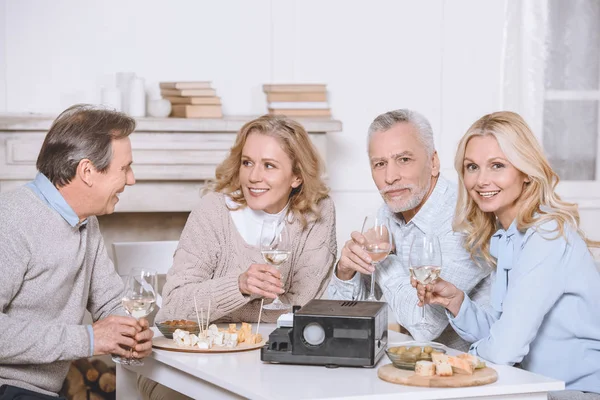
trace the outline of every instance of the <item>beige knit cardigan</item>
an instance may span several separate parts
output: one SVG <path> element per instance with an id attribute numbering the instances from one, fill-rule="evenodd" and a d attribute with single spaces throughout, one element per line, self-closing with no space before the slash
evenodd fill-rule
<path id="1" fill-rule="evenodd" d="M 237 230 L 230 216 L 223 194 L 211 192 L 203 197 L 188 218 L 175 254 L 173 267 L 169 270 L 163 292 L 163 308 L 157 313 L 156 321 L 175 319 L 185 319 L 196 320 L 193 297 L 206 316 L 210 299 L 211 306 L 210 315 L 211 322 L 257 322 L 261 300 L 258 296 L 243 295 L 239 290 L 238 278 L 252 263 L 265 264 L 259 248 L 246 243 Z M 327 287 L 337 255 L 335 228 L 335 211 L 332 199 L 326 198 L 319 202 L 320 218 L 303 229 L 299 220 L 295 219 L 288 225 L 292 247 L 291 258 L 280 266 L 286 292 L 279 297 L 285 303 L 302 306 L 312 299 L 321 297 Z M 263 310 L 261 322 L 275 322 L 282 312 Z"/>

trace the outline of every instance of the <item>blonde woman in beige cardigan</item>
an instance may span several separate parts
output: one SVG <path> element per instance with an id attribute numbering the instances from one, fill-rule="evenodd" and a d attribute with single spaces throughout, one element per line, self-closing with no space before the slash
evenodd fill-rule
<path id="1" fill-rule="evenodd" d="M 216 169 L 216 178 L 189 217 L 180 239 L 163 291 L 163 305 L 155 320 L 184 319 L 195 320 L 194 298 L 206 314 L 210 302 L 210 322 L 257 322 L 262 297 L 267 304 L 278 295 L 283 303 L 303 306 L 311 299 L 321 297 L 327 287 L 337 252 L 335 233 L 335 211 L 326 186 L 322 180 L 323 165 L 304 128 L 298 123 L 285 117 L 264 116 L 247 123 L 242 127 L 228 156 Z M 263 220 L 286 220 L 292 245 L 291 257 L 277 269 L 264 263 L 258 244 Z M 161 400 L 181 400 L 187 397 L 140 375 L 138 382 L 138 390 L 144 399 Z M 263 310 L 261 322 L 275 322 L 283 311 Z"/>
<path id="2" fill-rule="evenodd" d="M 302 306 L 310 300 L 321 296 L 326 288 L 337 253 L 335 234 L 335 214 L 333 202 L 328 196 L 328 189 L 321 178 L 323 165 L 304 128 L 293 120 L 278 116 L 264 116 L 244 124 L 229 155 L 217 168 L 215 181 L 190 215 L 182 234 L 163 292 L 164 304 L 157 317 L 158 321 L 176 318 L 195 319 L 194 298 L 206 314 L 210 300 L 210 320 L 221 322 L 257 321 L 262 297 L 267 304 L 278 295 L 284 303 Z M 286 219 L 293 249 L 291 257 L 278 269 L 264 263 L 258 244 L 262 222 L 266 219 Z M 263 310 L 262 322 L 275 322 L 282 311 Z"/>

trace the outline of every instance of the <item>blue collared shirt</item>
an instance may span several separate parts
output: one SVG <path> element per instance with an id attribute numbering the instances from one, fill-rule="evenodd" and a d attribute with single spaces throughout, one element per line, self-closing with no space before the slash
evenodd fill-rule
<path id="1" fill-rule="evenodd" d="M 473 342 L 470 352 L 494 363 L 511 365 L 518 363 L 527 370 L 565 381 L 567 389 L 587 391 L 600 393 L 600 313 L 597 308 L 600 303 L 600 275 L 585 242 L 571 226 L 565 226 L 565 236 L 559 236 L 556 222 L 550 221 L 522 232 L 517 229 L 515 221 L 507 230 L 501 229 L 491 238 L 490 254 L 497 258 L 497 268 L 492 277 L 491 303 L 489 309 L 485 309 L 472 302 L 467 295 L 456 317 L 448 313 L 451 324 L 462 337 Z"/>
<path id="2" fill-rule="evenodd" d="M 80 219 L 58 190 L 43 173 L 38 173 L 33 181 L 29 182 L 25 186 L 32 190 L 35 194 L 51 208 L 55 210 L 67 223 L 73 227 L 81 226 L 87 224 L 87 219 L 80 222 Z M 94 338 L 92 325 L 86 325 L 90 339 L 90 356 L 93 356 L 94 350 Z"/>

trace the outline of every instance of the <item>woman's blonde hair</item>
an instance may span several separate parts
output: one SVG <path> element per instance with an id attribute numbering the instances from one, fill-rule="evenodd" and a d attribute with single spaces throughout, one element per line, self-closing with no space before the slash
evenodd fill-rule
<path id="1" fill-rule="evenodd" d="M 243 148 L 249 135 L 255 133 L 266 135 L 277 139 L 282 148 L 292 161 L 292 173 L 301 178 L 301 184 L 291 192 L 289 202 L 289 211 L 294 217 L 299 219 L 304 229 L 310 221 L 317 220 L 320 216 L 317 205 L 320 200 L 328 196 L 329 190 L 322 178 L 324 169 L 322 160 L 303 126 L 297 122 L 284 116 L 278 116 L 264 115 L 245 124 L 239 132 L 227 158 L 216 168 L 216 179 L 208 184 L 206 190 L 220 192 L 226 194 L 243 207 L 248 205 L 242 192 L 239 176 Z"/>
<path id="2" fill-rule="evenodd" d="M 472 137 L 489 135 L 494 137 L 510 163 L 529 178 L 529 182 L 524 184 L 516 217 L 518 231 L 524 231 L 533 226 L 538 226 L 552 220 L 557 223 L 557 236 L 565 235 L 565 225 L 569 224 L 577 231 L 590 247 L 600 246 L 600 242 L 595 242 L 587 239 L 579 227 L 580 221 L 577 204 L 562 201 L 555 191 L 559 178 L 550 166 L 539 143 L 523 118 L 516 113 L 503 111 L 485 115 L 471 126 L 460 141 L 455 159 L 455 168 L 459 176 L 458 196 L 453 226 L 453 230 L 467 234 L 463 245 L 470 253 L 473 260 L 482 258 L 490 265 L 495 266 L 495 259 L 489 254 L 490 240 L 497 229 L 496 217 L 494 213 L 482 211 L 471 197 L 464 185 L 464 160 L 467 144 Z"/>

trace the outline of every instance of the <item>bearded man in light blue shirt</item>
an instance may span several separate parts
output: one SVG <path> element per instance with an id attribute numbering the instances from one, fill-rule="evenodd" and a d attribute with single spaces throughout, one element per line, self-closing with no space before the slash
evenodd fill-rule
<path id="1" fill-rule="evenodd" d="M 411 240 L 416 235 L 436 235 L 440 241 L 442 256 L 442 277 L 469 293 L 476 302 L 487 304 L 488 299 L 490 270 L 477 266 L 463 247 L 463 236 L 454 232 L 451 227 L 456 201 L 456 186 L 440 175 L 440 162 L 434 146 L 431 125 L 425 117 L 411 110 L 401 109 L 382 114 L 373 121 L 368 130 L 368 151 L 372 176 L 385 202 L 378 212 L 380 216 L 388 218 L 394 241 L 395 251 L 379 264 L 374 275 L 376 283 L 400 325 L 408 330 L 415 340 L 424 341 L 435 340 L 457 349 L 467 350 L 470 344 L 458 336 L 449 325 L 443 307 L 437 306 L 428 307 L 424 326 L 420 324 L 421 312 L 416 291 L 411 285 L 408 260 Z M 352 238 L 345 245 L 328 289 L 328 298 L 362 300 L 367 299 L 370 276 L 374 270 L 369 255 L 364 249 L 364 237 L 358 232 L 352 232 Z"/>

